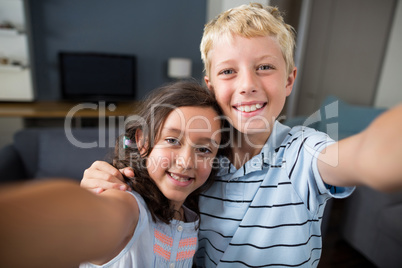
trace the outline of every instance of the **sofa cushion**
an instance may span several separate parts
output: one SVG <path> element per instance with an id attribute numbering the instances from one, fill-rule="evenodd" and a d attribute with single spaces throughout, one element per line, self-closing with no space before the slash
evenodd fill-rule
<path id="1" fill-rule="evenodd" d="M 24 167 L 26 175 L 29 179 L 35 176 L 38 166 L 38 135 L 43 130 L 39 129 L 33 128 L 31 129 L 24 129 L 18 132 L 14 135 L 14 139 L 13 143 L 18 153 L 22 160 Z"/>
<path id="2" fill-rule="evenodd" d="M 358 133 L 365 129 L 376 117 L 385 111 L 385 109 L 354 105 L 349 104 L 333 96 L 329 96 L 324 101 L 320 108 L 318 118 L 321 120 L 317 130 L 325 132 L 331 136 L 334 140 L 339 140 Z"/>
<path id="3" fill-rule="evenodd" d="M 386 234 L 391 238 L 396 240 L 401 246 L 402 244 L 402 204 L 397 204 L 399 205 L 394 205 L 389 207 L 382 210 L 379 218 L 378 225 L 379 229 Z"/>
<path id="4" fill-rule="evenodd" d="M 114 148 L 115 137 L 111 137 L 110 142 L 108 132 L 109 131 L 101 132 L 97 129 L 75 129 L 71 132 L 66 132 L 62 129 L 50 130 L 41 132 L 39 136 L 38 145 L 38 168 L 35 177 L 66 177 L 81 180 L 84 170 L 90 166 L 96 160 L 102 160 L 109 161 Z"/>
<path id="5" fill-rule="evenodd" d="M 365 129 L 375 118 L 387 109 L 375 108 L 366 106 L 352 105 L 341 100 L 334 96 L 328 96 L 323 102 L 318 111 L 308 116 L 299 116 L 288 119 L 283 123 L 293 128 L 295 125 L 301 125 L 313 128 L 326 133 L 335 140 L 339 140 L 358 133 Z"/>
<path id="6" fill-rule="evenodd" d="M 10 144 L 4 147 L 0 151 L 0 183 L 9 182 L 13 182 L 25 179 L 27 178 L 26 169 L 22 168 L 23 164 L 22 160 L 18 152 L 14 146 Z"/>

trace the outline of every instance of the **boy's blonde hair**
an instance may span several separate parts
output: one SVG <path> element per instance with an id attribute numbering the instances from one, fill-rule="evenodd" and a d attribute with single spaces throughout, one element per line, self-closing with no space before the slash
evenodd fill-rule
<path id="1" fill-rule="evenodd" d="M 292 26 L 285 23 L 281 13 L 276 7 L 264 6 L 258 3 L 251 3 L 248 5 L 242 5 L 226 11 L 222 13 L 205 25 L 204 32 L 201 43 L 200 48 L 205 70 L 207 76 L 210 76 L 210 60 L 208 56 L 209 52 L 213 49 L 214 43 L 223 38 L 232 38 L 233 34 L 248 38 L 264 36 L 268 35 L 274 37 L 278 42 L 286 63 L 287 74 L 291 73 L 294 67 L 294 60 L 293 56 L 295 44 L 295 32 Z"/>

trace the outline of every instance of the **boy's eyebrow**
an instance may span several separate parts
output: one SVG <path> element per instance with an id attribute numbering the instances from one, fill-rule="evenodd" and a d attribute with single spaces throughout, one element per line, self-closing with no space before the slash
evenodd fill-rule
<path id="1" fill-rule="evenodd" d="M 258 59 L 258 60 L 262 60 L 268 58 L 278 59 L 277 58 L 277 56 L 273 55 L 264 55 L 259 58 Z"/>
<path id="2" fill-rule="evenodd" d="M 223 61 L 217 62 L 216 67 L 220 68 L 221 65 L 229 64 L 234 60 L 232 59 L 227 59 L 229 60 L 225 60 Z"/>
<path id="3" fill-rule="evenodd" d="M 274 55 L 263 55 L 260 57 L 256 59 L 258 60 L 271 59 L 275 59 L 275 61 L 278 57 Z M 233 61 L 235 61 L 235 59 L 228 59 L 226 60 L 222 60 L 224 61 L 217 62 L 216 66 L 219 67 L 221 65 L 229 64 Z"/>

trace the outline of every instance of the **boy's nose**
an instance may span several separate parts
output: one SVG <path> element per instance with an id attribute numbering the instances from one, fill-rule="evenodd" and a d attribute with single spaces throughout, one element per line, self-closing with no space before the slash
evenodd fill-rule
<path id="1" fill-rule="evenodd" d="M 257 92 L 258 87 L 257 82 L 256 75 L 254 72 L 246 71 L 248 72 L 243 72 L 240 77 L 239 89 L 240 94 L 249 94 Z"/>

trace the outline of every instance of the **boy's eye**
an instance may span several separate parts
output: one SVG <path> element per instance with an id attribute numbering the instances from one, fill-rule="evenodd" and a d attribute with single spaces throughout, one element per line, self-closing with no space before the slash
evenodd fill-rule
<path id="1" fill-rule="evenodd" d="M 229 74 L 233 74 L 234 73 L 233 70 L 229 69 L 227 69 L 222 71 L 221 70 L 220 74 L 229 75 Z"/>
<path id="2" fill-rule="evenodd" d="M 166 142 L 172 145 L 180 145 L 180 143 L 178 139 L 174 138 L 169 138 L 165 139 Z"/>
<path id="3" fill-rule="evenodd" d="M 262 65 L 258 67 L 258 70 L 268 70 L 273 69 L 275 68 L 271 65 Z"/>

